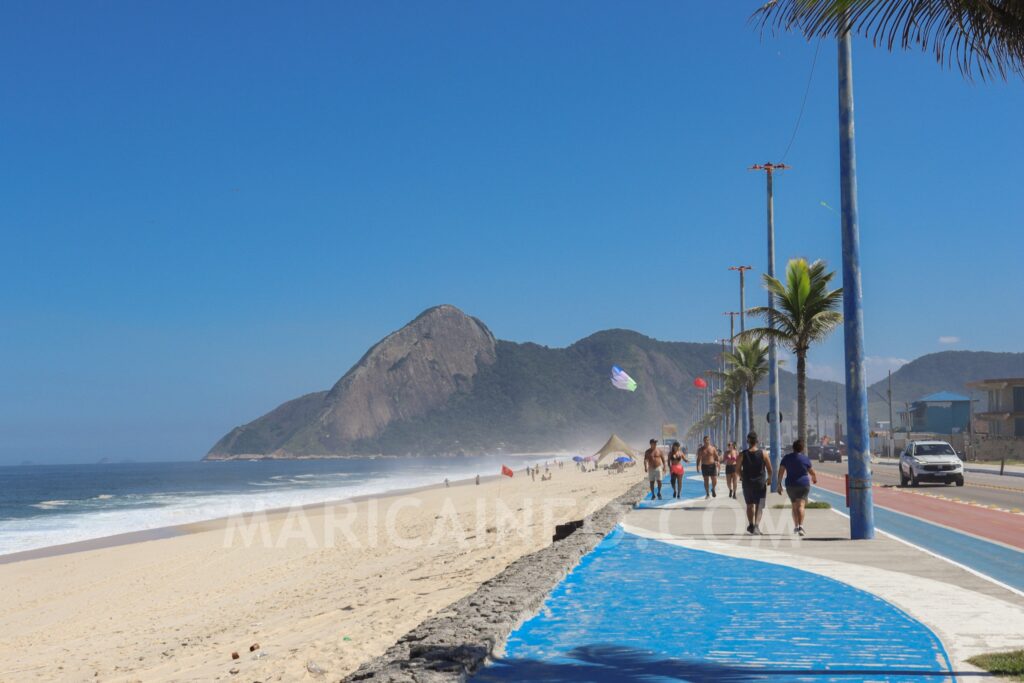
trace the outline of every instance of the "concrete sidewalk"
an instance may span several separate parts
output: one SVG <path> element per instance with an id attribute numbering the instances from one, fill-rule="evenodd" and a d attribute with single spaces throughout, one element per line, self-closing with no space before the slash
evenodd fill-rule
<path id="1" fill-rule="evenodd" d="M 474 680 L 625 681 L 689 680 L 694 681 L 802 680 L 811 681 L 889 680 L 942 681 L 982 676 L 964 661 L 975 654 L 1024 646 L 1024 597 L 960 567 L 891 538 L 849 542 L 847 519 L 831 510 L 808 510 L 807 538 L 794 537 L 788 509 L 766 509 L 762 536 L 747 536 L 741 503 L 723 495 L 706 501 L 699 480 L 688 474 L 682 501 L 654 501 L 635 510 L 555 589 L 539 613 L 510 635 L 502 657 Z M 782 503 L 783 497 L 770 495 L 769 506 Z"/>

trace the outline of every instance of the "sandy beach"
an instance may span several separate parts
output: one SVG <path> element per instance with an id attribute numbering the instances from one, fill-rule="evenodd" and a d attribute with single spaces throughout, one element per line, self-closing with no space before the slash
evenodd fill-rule
<path id="1" fill-rule="evenodd" d="M 0 565 L 4 596 L 0 622 L 0 681 L 59 680 L 179 681 L 228 679 L 254 681 L 324 680 L 306 672 L 310 660 L 336 680 L 377 654 L 426 617 L 473 590 L 517 558 L 549 544 L 555 523 L 582 518 L 641 479 L 642 467 L 622 474 L 582 473 L 569 465 L 553 469 L 551 481 L 532 480 L 519 468 L 512 479 L 462 483 L 370 499 L 229 518 L 191 526 L 183 535 Z"/>

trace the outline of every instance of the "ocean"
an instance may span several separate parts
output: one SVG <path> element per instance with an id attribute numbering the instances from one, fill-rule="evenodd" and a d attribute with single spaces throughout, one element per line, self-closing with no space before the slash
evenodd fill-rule
<path id="1" fill-rule="evenodd" d="M 0 467 L 0 555 L 114 535 L 218 518 L 239 513 L 331 501 L 432 484 L 500 473 L 502 463 L 518 471 L 530 464 L 554 457 L 475 456 L 471 457 L 367 458 L 338 459 L 132 463 L 83 465 L 31 465 Z"/>

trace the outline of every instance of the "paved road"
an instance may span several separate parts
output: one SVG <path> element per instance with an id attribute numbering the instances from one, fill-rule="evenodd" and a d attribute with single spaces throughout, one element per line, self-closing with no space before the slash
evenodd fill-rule
<path id="1" fill-rule="evenodd" d="M 990 506 L 1006 510 L 1024 511 L 1024 477 L 1003 476 L 968 472 L 965 476 L 965 483 L 964 487 L 948 486 L 940 484 L 924 484 L 911 491 L 967 502 Z M 877 485 L 894 487 L 898 485 L 898 467 L 894 464 L 876 462 L 873 466 L 874 479 Z M 847 471 L 847 463 L 813 463 L 818 471 L 843 476 Z"/>

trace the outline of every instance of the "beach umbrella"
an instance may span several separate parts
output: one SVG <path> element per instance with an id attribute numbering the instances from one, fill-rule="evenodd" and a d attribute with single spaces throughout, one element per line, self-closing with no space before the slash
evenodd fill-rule
<path id="1" fill-rule="evenodd" d="M 626 463 L 631 462 L 632 459 L 627 456 L 620 456 L 615 459 L 616 464 L 617 463 Z"/>
<path id="2" fill-rule="evenodd" d="M 584 460 L 585 459 L 583 456 L 577 455 L 572 458 L 572 460 L 576 462 L 580 462 Z"/>

